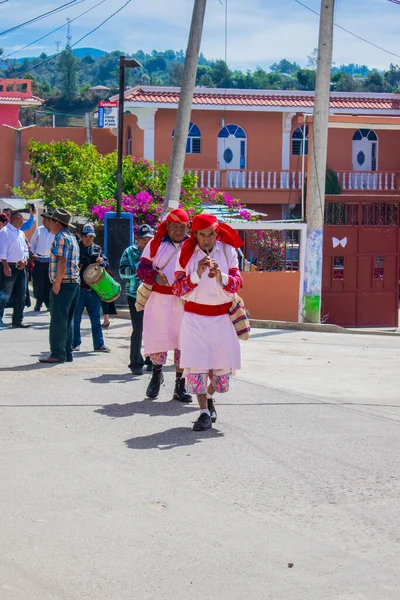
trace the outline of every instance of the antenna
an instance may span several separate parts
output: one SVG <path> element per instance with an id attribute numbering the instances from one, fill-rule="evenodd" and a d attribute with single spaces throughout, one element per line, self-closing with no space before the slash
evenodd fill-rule
<path id="1" fill-rule="evenodd" d="M 70 47 L 72 39 L 71 32 L 70 18 L 67 18 L 67 47 Z"/>

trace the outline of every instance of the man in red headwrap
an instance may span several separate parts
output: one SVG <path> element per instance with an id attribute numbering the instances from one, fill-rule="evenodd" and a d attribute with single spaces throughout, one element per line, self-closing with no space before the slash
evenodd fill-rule
<path id="1" fill-rule="evenodd" d="M 196 432 L 209 429 L 217 417 L 212 395 L 216 392 L 223 393 L 228 391 L 230 375 L 240 367 L 240 347 L 237 335 L 228 313 L 231 308 L 233 297 L 242 287 L 243 283 L 238 267 L 237 249 L 243 244 L 239 234 L 229 226 L 220 222 L 213 216 L 204 214 L 193 217 L 191 237 L 183 244 L 178 260 L 178 264 L 172 289 L 175 295 L 184 299 L 184 316 L 181 329 L 181 366 L 187 379 L 188 391 L 197 395 L 200 411 L 200 415 L 193 428 Z"/>
<path id="2" fill-rule="evenodd" d="M 188 234 L 189 224 L 189 218 L 187 212 L 181 209 L 171 210 L 166 219 L 160 225 L 153 240 L 146 246 L 139 263 L 138 274 L 139 279 L 145 283 L 154 286 L 145 307 L 143 322 L 143 336 L 145 356 L 149 356 L 153 365 L 153 374 L 146 392 L 147 396 L 153 399 L 158 396 L 163 379 L 162 367 L 166 363 L 168 350 L 174 350 L 174 360 L 176 367 L 176 380 L 173 398 L 182 402 L 192 402 L 191 395 L 186 393 L 185 380 L 182 376 L 182 371 L 179 367 L 180 355 L 180 331 L 183 315 L 183 304 L 180 299 L 173 295 L 171 285 L 173 280 L 177 257 L 182 245 Z"/>

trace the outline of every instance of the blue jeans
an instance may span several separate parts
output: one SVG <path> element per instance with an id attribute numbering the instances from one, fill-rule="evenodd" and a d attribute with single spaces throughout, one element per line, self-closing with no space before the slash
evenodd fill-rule
<path id="1" fill-rule="evenodd" d="M 0 270 L 0 319 L 3 319 L 4 309 L 6 308 L 13 293 L 15 298 L 13 306 L 12 324 L 17 326 L 22 324 L 26 293 L 26 269 L 18 270 L 15 265 L 11 266 L 11 276 L 4 275 L 3 266 L 1 263 Z"/>
<path id="2" fill-rule="evenodd" d="M 78 302 L 74 316 L 74 324 L 73 347 L 79 347 L 81 344 L 81 334 L 80 330 L 83 311 L 86 307 L 91 323 L 91 326 L 94 350 L 104 347 L 104 341 L 101 323 L 101 301 L 98 295 L 94 291 L 85 289 L 80 289 Z"/>
<path id="3" fill-rule="evenodd" d="M 50 294 L 50 322 L 49 335 L 51 355 L 63 362 L 72 360 L 72 340 L 73 332 L 72 328 L 73 318 L 79 295 L 79 284 L 75 283 L 61 283 L 60 292 L 56 295 L 51 289 Z"/>

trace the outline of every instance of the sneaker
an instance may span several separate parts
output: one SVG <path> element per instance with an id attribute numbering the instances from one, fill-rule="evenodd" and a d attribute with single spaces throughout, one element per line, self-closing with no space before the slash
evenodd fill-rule
<path id="1" fill-rule="evenodd" d="M 10 328 L 10 325 L 7 324 L 3 322 L 4 321 L 0 319 L 0 329 L 6 329 Z"/>
<path id="2" fill-rule="evenodd" d="M 80 346 L 74 346 L 73 348 L 72 346 L 72 351 L 75 352 L 81 351 L 80 350 Z"/>
<path id="3" fill-rule="evenodd" d="M 212 397 L 210 397 L 207 399 L 208 403 L 208 409 L 210 412 L 212 423 L 215 423 L 217 420 L 217 414 L 215 406 Z"/>
<path id="4" fill-rule="evenodd" d="M 206 413 L 201 413 L 199 417 L 195 422 L 193 426 L 193 430 L 196 431 L 204 431 L 211 428 L 212 426 L 212 421 L 210 416 Z"/>
<path id="5" fill-rule="evenodd" d="M 97 352 L 110 353 L 111 351 L 108 347 L 104 346 L 103 347 L 97 348 L 94 349 L 95 352 Z"/>

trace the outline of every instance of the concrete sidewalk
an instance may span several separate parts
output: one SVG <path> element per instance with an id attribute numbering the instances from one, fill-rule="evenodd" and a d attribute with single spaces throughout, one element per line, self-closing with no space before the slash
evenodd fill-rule
<path id="1" fill-rule="evenodd" d="M 126 321 L 115 319 L 105 335 L 112 354 L 94 354 L 86 318 L 82 348 L 72 364 L 49 366 L 37 363 L 40 353 L 48 351 L 48 315 L 27 313 L 26 322 L 34 323 L 33 329 L 0 331 L 0 452 L 0 600 L 15 600 L 245 600 L 399 600 L 398 556 L 400 551 L 398 513 L 400 494 L 399 434 L 400 430 L 400 341 L 395 337 L 364 336 L 277 330 L 254 330 L 251 341 L 243 343 L 243 367 L 234 380 L 230 394 L 218 397 L 218 422 L 212 431 L 200 435 L 190 429 L 197 410 L 171 400 L 174 376 L 170 366 L 158 401 L 144 399 L 149 376 L 135 378 L 127 371 L 130 327 Z"/>

